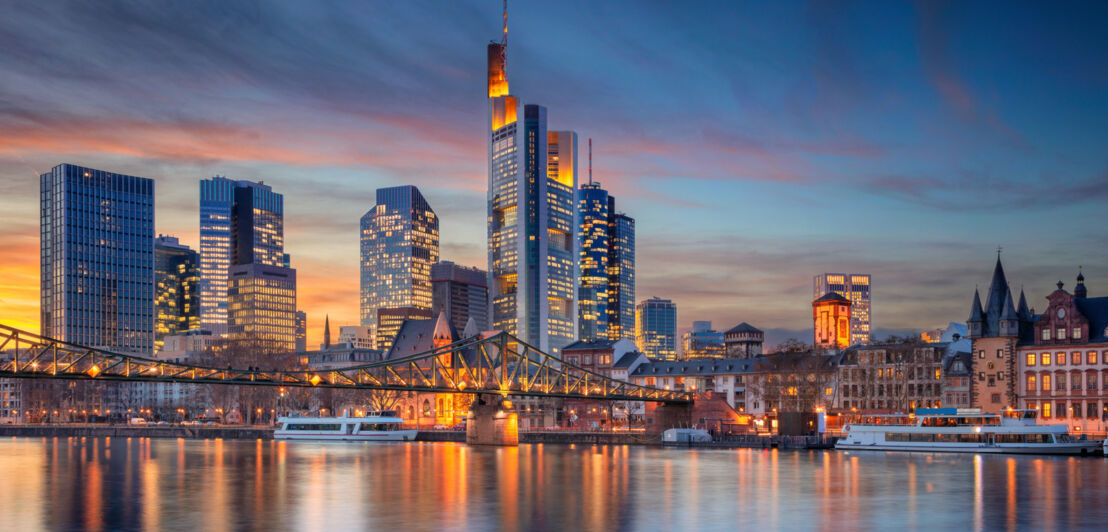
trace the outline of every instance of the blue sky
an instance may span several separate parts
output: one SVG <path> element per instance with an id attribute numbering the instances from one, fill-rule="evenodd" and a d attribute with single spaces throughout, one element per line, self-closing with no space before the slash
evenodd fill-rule
<path id="1" fill-rule="evenodd" d="M 925 329 L 966 318 L 974 286 L 988 283 L 996 247 L 1001 245 L 1010 279 L 1037 307 L 1059 278 L 1071 283 L 1082 264 L 1093 296 L 1108 273 L 1108 248 L 1102 220 L 1108 196 L 1108 33 L 1105 6 L 1093 3 L 900 3 L 572 2 L 511 4 L 507 74 L 514 94 L 549 107 L 550 125 L 594 138 L 594 175 L 638 223 L 638 297 L 666 296 L 678 302 L 680 325 L 707 318 L 723 329 L 745 320 L 760 327 L 802 330 L 810 326 L 811 277 L 822 271 L 864 272 L 874 275 L 874 326 L 880 329 Z M 500 35 L 500 2 L 416 2 L 352 3 L 23 3 L 6 6 L 0 28 L 0 219 L 7 229 L 0 239 L 0 310 L 2 320 L 34 327 L 37 322 L 37 175 L 58 163 L 69 162 L 157 179 L 157 229 L 197 245 L 197 180 L 216 174 L 267 182 L 286 195 L 286 247 L 299 271 L 301 303 L 317 326 L 328 312 L 338 324 L 357 321 L 357 224 L 380 186 L 415 183 L 441 217 L 443 258 L 483 267 L 486 174 L 484 44 Z"/>

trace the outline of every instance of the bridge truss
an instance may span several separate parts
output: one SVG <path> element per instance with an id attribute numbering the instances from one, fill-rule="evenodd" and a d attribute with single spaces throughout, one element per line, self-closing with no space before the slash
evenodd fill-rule
<path id="1" fill-rule="evenodd" d="M 71 344 L 0 324 L 0 378 L 35 378 L 81 380 L 330 388 L 360 390 L 388 390 L 437 393 L 498 394 L 503 395 L 676 403 L 689 403 L 694 398 L 688 393 L 642 386 L 614 379 L 564 362 L 504 332 L 484 337 L 474 336 L 424 352 L 399 358 L 335 369 L 310 369 L 279 370 L 219 368 L 153 359 Z"/>

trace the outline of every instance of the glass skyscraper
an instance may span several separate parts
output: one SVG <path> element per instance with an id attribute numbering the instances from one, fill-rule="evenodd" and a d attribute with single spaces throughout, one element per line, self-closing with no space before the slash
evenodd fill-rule
<path id="1" fill-rule="evenodd" d="M 636 309 L 637 348 L 653 360 L 673 361 L 677 359 L 677 311 L 676 306 L 671 300 L 654 297 L 640 302 Z"/>
<path id="2" fill-rule="evenodd" d="M 442 261 L 432 266 L 431 273 L 433 308 L 433 313 L 445 312 L 452 326 L 460 333 L 465 330 L 467 322 L 471 319 L 479 332 L 489 330 L 487 272 L 483 269 L 461 266 L 449 261 Z"/>
<path id="3" fill-rule="evenodd" d="M 361 324 L 371 328 L 372 337 L 378 338 L 378 311 L 385 308 L 430 311 L 432 305 L 431 266 L 439 261 L 439 221 L 433 210 L 416 186 L 399 186 L 378 189 L 376 193 L 376 205 L 361 218 Z M 381 338 L 378 342 L 391 344 L 391 338 Z"/>
<path id="4" fill-rule="evenodd" d="M 493 328 L 511 333 L 544 351 L 557 355 L 562 347 L 574 341 L 577 335 L 577 270 L 578 266 L 575 194 L 577 162 L 577 135 L 570 131 L 547 131 L 547 108 L 537 105 L 523 105 L 517 97 L 509 95 L 505 72 L 505 44 L 489 44 L 488 94 L 490 99 L 489 132 L 488 233 L 489 285 Z"/>
<path id="5" fill-rule="evenodd" d="M 871 276 L 867 274 L 826 273 L 814 276 L 813 289 L 813 301 L 832 292 L 844 297 L 851 302 L 850 333 L 850 345 L 869 344 L 871 340 Z"/>
<path id="6" fill-rule="evenodd" d="M 41 206 L 41 332 L 44 336 L 78 344 L 146 355 L 152 354 L 154 343 L 155 262 L 154 257 L 154 183 L 151 179 L 124 175 L 62 163 L 40 176 Z"/>
<path id="7" fill-rule="evenodd" d="M 578 298 L 579 338 L 583 340 L 635 338 L 634 220 L 615 210 L 615 199 L 597 183 L 589 183 L 581 186 L 577 196 L 580 272 Z"/>
<path id="8" fill-rule="evenodd" d="M 238 181 L 217 176 L 200 182 L 200 257 L 201 327 L 217 334 L 225 334 L 232 339 L 259 339 L 275 342 L 279 347 L 291 350 L 295 349 L 296 327 L 296 273 L 283 249 L 283 196 L 262 182 Z"/>
<path id="9" fill-rule="evenodd" d="M 155 353 L 160 352 L 166 336 L 181 334 L 189 330 L 199 328 L 199 257 L 197 252 L 179 243 L 178 238 L 167 236 L 159 236 L 155 241 L 154 247 L 155 265 Z"/>

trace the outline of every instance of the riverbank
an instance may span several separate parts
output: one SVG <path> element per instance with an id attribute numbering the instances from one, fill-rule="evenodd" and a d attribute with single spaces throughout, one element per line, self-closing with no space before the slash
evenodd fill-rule
<path id="1" fill-rule="evenodd" d="M 67 424 L 63 425 L 0 425 L 0 437 L 58 438 L 75 437 L 103 438 L 234 439 L 273 439 L 273 428 L 252 426 L 184 426 L 179 425 L 143 426 L 88 424 Z M 637 445 L 648 446 L 662 446 L 661 437 L 640 432 L 598 432 L 558 430 L 525 432 L 520 432 L 520 443 L 533 444 Z M 833 447 L 834 437 L 800 436 L 750 436 L 734 436 L 722 441 L 674 444 L 673 447 L 724 448 L 828 449 Z M 415 441 L 465 443 L 465 430 L 421 430 Z"/>

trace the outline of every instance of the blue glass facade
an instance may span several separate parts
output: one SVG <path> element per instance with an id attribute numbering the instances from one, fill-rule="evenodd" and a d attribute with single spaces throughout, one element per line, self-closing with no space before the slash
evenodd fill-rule
<path id="1" fill-rule="evenodd" d="M 178 239 L 173 237 L 159 236 L 155 242 L 155 353 L 160 352 L 166 336 L 181 334 L 193 329 L 199 329 L 199 256 L 197 252 L 179 243 Z"/>
<path id="2" fill-rule="evenodd" d="M 655 297 L 641 302 L 636 308 L 637 348 L 653 360 L 677 360 L 677 311 L 676 306 L 672 301 Z"/>
<path id="3" fill-rule="evenodd" d="M 580 266 L 578 318 L 580 340 L 635 338 L 635 298 L 634 219 L 616 211 L 615 199 L 597 183 L 589 183 L 581 187 L 577 195 L 577 206 Z"/>
<path id="4" fill-rule="evenodd" d="M 40 177 L 41 207 L 41 331 L 43 335 L 78 344 L 151 355 L 154 342 L 154 180 L 61 163 Z"/>
<path id="5" fill-rule="evenodd" d="M 430 311 L 432 303 L 431 268 L 439 259 L 439 222 L 437 216 L 416 186 L 401 186 L 377 189 L 376 205 L 361 218 L 361 324 L 371 328 L 371 336 L 377 338 L 378 310 L 386 308 L 408 308 Z"/>
<path id="6" fill-rule="evenodd" d="M 636 338 L 635 307 L 635 221 L 630 217 L 615 211 L 614 198 L 609 197 L 608 293 L 608 339 Z"/>

